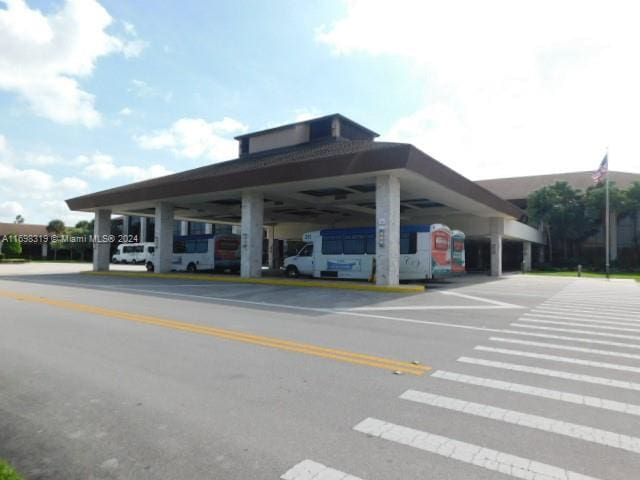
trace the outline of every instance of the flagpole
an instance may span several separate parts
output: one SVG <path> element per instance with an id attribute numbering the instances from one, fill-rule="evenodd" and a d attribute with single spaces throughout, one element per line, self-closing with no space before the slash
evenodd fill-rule
<path id="1" fill-rule="evenodd" d="M 605 265 L 606 277 L 609 278 L 610 274 L 610 207 L 609 188 L 609 184 L 608 165 L 607 167 L 606 178 L 605 182 L 606 188 L 605 213 Z M 607 163 L 608 161 L 608 147 L 607 149 Z"/>

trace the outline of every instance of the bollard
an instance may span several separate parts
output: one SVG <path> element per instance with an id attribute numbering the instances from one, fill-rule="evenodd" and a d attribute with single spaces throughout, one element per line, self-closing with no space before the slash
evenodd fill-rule
<path id="1" fill-rule="evenodd" d="M 521 270 L 522 274 L 525 274 L 526 272 L 526 262 L 524 259 L 521 264 Z"/>
<path id="2" fill-rule="evenodd" d="M 577 276 L 580 277 L 581 277 L 582 271 L 582 266 L 580 263 L 577 268 Z"/>

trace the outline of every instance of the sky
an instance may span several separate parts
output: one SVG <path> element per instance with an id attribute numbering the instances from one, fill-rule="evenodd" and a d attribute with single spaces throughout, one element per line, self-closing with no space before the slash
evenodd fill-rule
<path id="1" fill-rule="evenodd" d="M 337 111 L 381 134 L 380 140 L 411 143 L 468 178 L 479 179 L 596 169 L 608 148 L 610 169 L 640 173 L 640 30 L 636 27 L 639 9 L 634 2 L 549 1 L 523 2 L 506 1 L 318 0 L 226 1 L 0 0 L 0 221 L 11 221 L 20 213 L 28 223 L 44 223 L 58 217 L 70 225 L 91 215 L 67 210 L 64 200 L 78 195 L 234 158 L 237 152 L 236 135 Z"/>

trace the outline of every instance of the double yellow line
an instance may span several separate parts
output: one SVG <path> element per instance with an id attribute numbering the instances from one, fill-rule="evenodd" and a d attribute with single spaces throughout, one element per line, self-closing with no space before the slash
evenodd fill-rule
<path id="1" fill-rule="evenodd" d="M 157 326 L 194 333 L 212 336 L 229 340 L 324 358 L 387 370 L 416 375 L 422 375 L 432 369 L 427 366 L 347 351 L 321 347 L 311 344 L 290 341 L 269 337 L 256 335 L 230 330 L 148 316 L 67 301 L 38 296 L 7 291 L 0 291 L 0 297 L 40 304 L 86 313 Z"/>

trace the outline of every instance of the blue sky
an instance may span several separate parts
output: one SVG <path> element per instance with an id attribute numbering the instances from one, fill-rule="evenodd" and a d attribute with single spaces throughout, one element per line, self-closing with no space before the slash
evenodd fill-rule
<path id="1" fill-rule="evenodd" d="M 639 71 L 633 6 L 621 3 L 602 4 L 541 2 L 529 12 L 508 2 L 492 2 L 479 9 L 472 1 L 453 6 L 427 1 L 223 1 L 139 2 L 79 0 L 38 1 L 0 0 L 0 221 L 10 221 L 19 212 L 32 224 L 58 217 L 71 223 L 85 217 L 65 209 L 64 198 L 234 157 L 233 135 L 337 111 L 381 133 L 384 140 L 409 141 L 472 179 L 596 168 L 608 144 L 612 169 L 640 172 L 640 149 L 634 145 L 639 125 Z"/>

